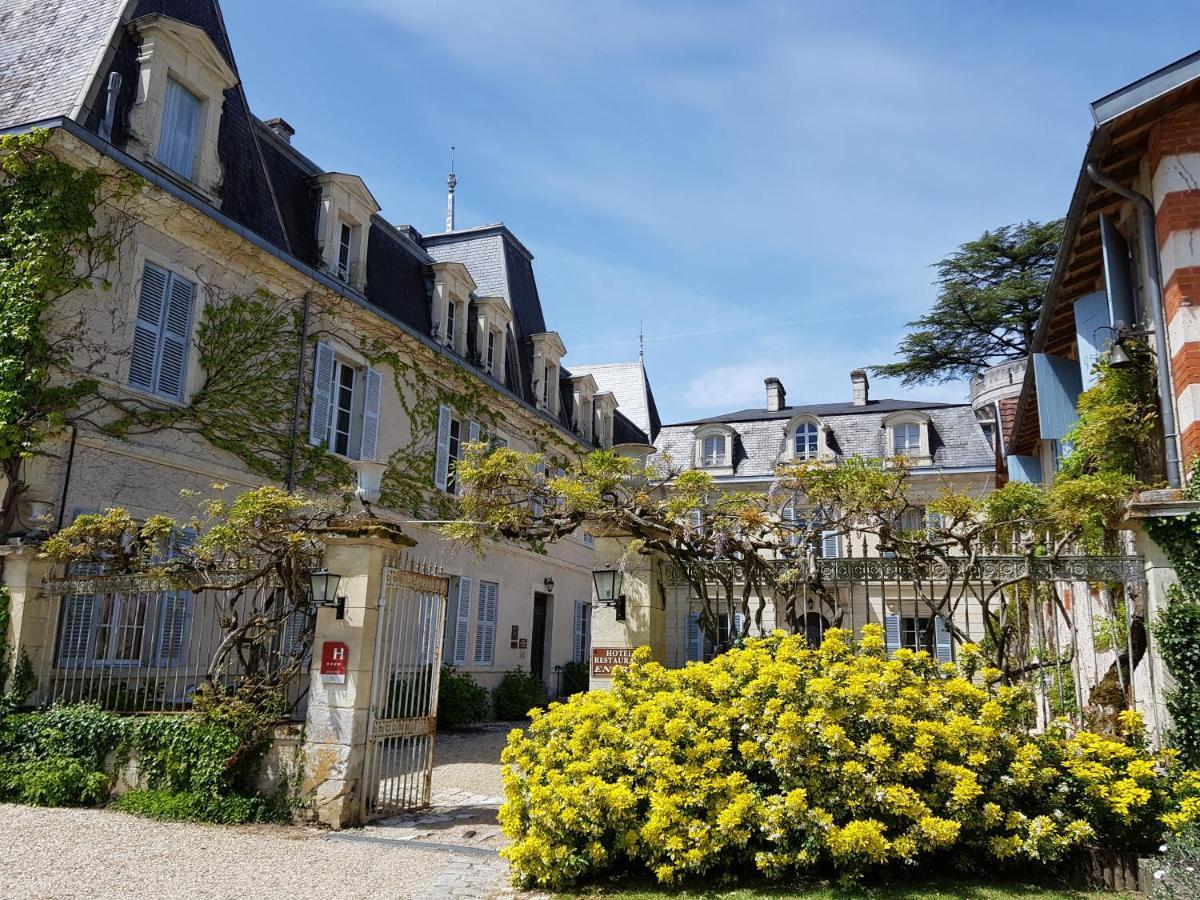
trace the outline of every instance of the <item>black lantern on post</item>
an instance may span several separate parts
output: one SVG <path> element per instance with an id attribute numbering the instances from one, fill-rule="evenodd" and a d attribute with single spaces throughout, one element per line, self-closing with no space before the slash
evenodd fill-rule
<path id="1" fill-rule="evenodd" d="M 626 617 L 626 599 L 622 592 L 623 578 L 623 573 L 617 569 L 593 570 L 593 579 L 597 600 L 603 605 L 614 608 L 616 621 L 624 621 Z"/>
<path id="2" fill-rule="evenodd" d="M 333 607 L 336 611 L 335 615 L 337 619 L 344 619 L 346 598 L 338 594 L 341 576 L 331 573 L 325 569 L 310 573 L 310 591 L 313 604 L 318 607 Z"/>

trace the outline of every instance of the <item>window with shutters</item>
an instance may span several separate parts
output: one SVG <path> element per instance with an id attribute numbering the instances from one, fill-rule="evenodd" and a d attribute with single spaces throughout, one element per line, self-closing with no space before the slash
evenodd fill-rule
<path id="1" fill-rule="evenodd" d="M 63 598 L 60 613 L 57 661 L 58 667 L 115 666 L 127 667 L 180 665 L 186 662 L 192 612 L 193 596 L 189 591 L 162 591 L 71 595 Z"/>
<path id="2" fill-rule="evenodd" d="M 435 486 L 451 495 L 457 495 L 460 486 L 456 476 L 457 463 L 462 459 L 465 444 L 480 442 L 480 425 L 475 422 L 462 419 L 453 412 L 451 408 L 443 404 L 439 408 L 438 430 L 436 440 L 435 465 Z"/>
<path id="3" fill-rule="evenodd" d="M 591 603 L 584 601 L 576 601 L 574 612 L 573 647 L 572 657 L 575 662 L 586 663 L 589 656 L 591 636 Z"/>
<path id="4" fill-rule="evenodd" d="M 330 344 L 318 343 L 315 354 L 313 399 L 310 411 L 310 443 L 351 459 L 373 460 L 377 458 L 382 382 L 382 375 L 380 371 L 340 354 Z"/>
<path id="5" fill-rule="evenodd" d="M 157 157 L 162 164 L 191 181 L 194 177 L 201 122 L 202 100 L 173 78 L 168 78 L 164 102 Z"/>
<path id="6" fill-rule="evenodd" d="M 499 584 L 494 582 L 480 581 L 475 614 L 475 643 L 473 661 L 475 665 L 490 666 L 494 664 L 494 658 Z"/>
<path id="7" fill-rule="evenodd" d="M 461 666 L 467 663 L 470 635 L 473 580 L 464 576 L 452 580 L 448 598 L 448 611 L 444 636 L 443 651 L 444 658 L 449 665 Z"/>
<path id="8" fill-rule="evenodd" d="M 139 288 L 127 383 L 130 387 L 174 401 L 182 401 L 184 397 L 191 326 L 196 296 L 195 284 L 182 277 L 150 262 L 146 262 Z"/>
<path id="9" fill-rule="evenodd" d="M 953 662 L 953 640 L 945 619 L 941 616 L 899 616 L 899 646 L 914 651 L 926 651 L 940 662 Z"/>

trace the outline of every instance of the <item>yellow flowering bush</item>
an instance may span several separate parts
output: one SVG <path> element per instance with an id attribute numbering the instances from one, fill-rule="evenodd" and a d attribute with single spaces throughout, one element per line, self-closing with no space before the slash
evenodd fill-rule
<path id="1" fill-rule="evenodd" d="M 1182 827 L 1200 813 L 1200 773 L 1183 773 L 1171 753 L 1153 754 L 1143 747 L 1137 714 L 1124 719 L 1130 742 L 1058 729 L 1031 736 L 1032 703 L 1024 690 L 974 678 L 981 660 L 966 647 L 957 666 L 940 665 L 925 652 L 899 651 L 889 659 L 879 626 L 867 626 L 857 646 L 846 631 L 831 630 L 818 650 L 809 649 L 803 636 L 773 635 L 685 669 L 667 671 L 639 649 L 630 668 L 615 675 L 612 691 L 579 694 L 536 715 L 527 731 L 513 731 L 503 755 L 506 800 L 499 818 L 512 843 L 503 851 L 519 883 L 555 889 L 607 871 L 643 867 L 664 882 L 703 876 L 830 874 L 853 878 L 872 867 L 916 863 L 933 855 L 952 856 L 960 866 L 996 861 L 1051 863 L 1081 844 L 1140 849 L 1156 845 L 1167 827 Z"/>

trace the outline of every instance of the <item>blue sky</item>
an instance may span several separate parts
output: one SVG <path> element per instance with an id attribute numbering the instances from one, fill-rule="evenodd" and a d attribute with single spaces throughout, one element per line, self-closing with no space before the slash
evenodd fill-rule
<path id="1" fill-rule="evenodd" d="M 543 307 L 568 348 L 565 365 L 636 359 L 639 321 L 645 324 L 647 367 L 665 422 L 764 403 L 763 377 L 780 376 L 793 403 L 850 399 L 849 369 L 890 360 L 905 325 L 932 301 L 930 264 L 991 226 L 1064 214 L 1091 127 L 1088 102 L 1198 48 L 1200 7 L 1197 3 L 889 2 L 727 2 L 512 0 L 225 0 L 224 10 L 251 105 L 260 117 L 281 115 L 297 128 L 296 145 L 324 167 L 362 175 L 391 221 L 441 231 L 449 144 L 457 145 L 459 226 L 504 221 L 533 252 Z M 961 383 L 909 390 L 877 381 L 871 395 L 963 399 Z"/>

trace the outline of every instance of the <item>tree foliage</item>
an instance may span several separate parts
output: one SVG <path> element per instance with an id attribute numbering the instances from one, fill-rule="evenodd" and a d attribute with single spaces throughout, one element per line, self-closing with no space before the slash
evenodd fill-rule
<path id="1" fill-rule="evenodd" d="M 929 312 L 908 324 L 909 331 L 899 344 L 898 361 L 872 367 L 873 372 L 884 377 L 897 378 L 905 385 L 941 383 L 971 376 L 992 365 L 1028 356 L 1062 235 L 1062 220 L 1043 223 L 1031 221 L 1000 227 L 966 243 L 935 265 L 937 297 Z"/>

